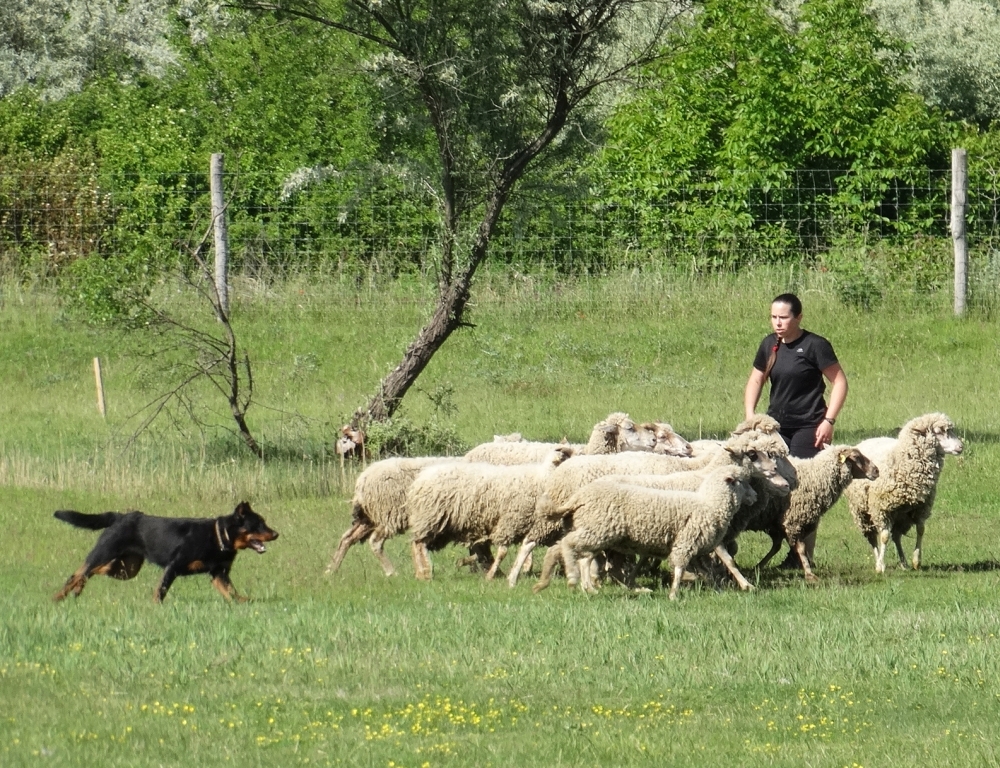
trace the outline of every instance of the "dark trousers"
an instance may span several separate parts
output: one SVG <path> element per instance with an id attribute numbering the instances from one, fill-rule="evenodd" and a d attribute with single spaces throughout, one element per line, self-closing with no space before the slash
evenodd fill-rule
<path id="1" fill-rule="evenodd" d="M 807 459 L 813 457 L 819 453 L 821 449 L 814 447 L 816 426 L 794 429 L 788 429 L 784 428 L 780 429 L 779 433 L 788 447 L 790 456 Z"/>

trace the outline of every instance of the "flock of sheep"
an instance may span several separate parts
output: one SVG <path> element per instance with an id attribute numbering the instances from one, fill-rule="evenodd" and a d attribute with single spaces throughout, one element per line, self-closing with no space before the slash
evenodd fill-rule
<path id="1" fill-rule="evenodd" d="M 753 588 L 734 562 L 739 534 L 756 530 L 769 534 L 773 546 L 757 567 L 767 565 L 786 540 L 801 564 L 806 581 L 814 581 L 811 545 L 821 516 L 845 493 L 854 520 L 874 551 L 876 572 L 885 572 L 885 548 L 892 539 L 902 568 L 907 565 L 900 538 L 913 528 L 917 529 L 911 565 L 919 569 L 925 523 L 930 515 L 945 454 L 960 455 L 964 446 L 946 415 L 934 412 L 909 420 L 897 437 L 870 438 L 854 446 L 834 444 L 808 460 L 790 458 L 775 421 L 761 414 L 740 424 L 726 441 L 686 441 L 665 423 L 637 424 L 624 413 L 614 413 L 594 426 L 587 444 L 529 442 L 514 434 L 476 447 L 462 457 L 393 458 L 375 462 L 358 476 L 352 501 L 352 525 L 344 534 L 326 572 L 336 572 L 351 545 L 367 540 L 387 576 L 396 572 L 383 549 L 386 539 L 410 531 L 416 578 L 432 579 L 431 552 L 453 543 L 467 545 L 471 554 L 464 562 L 485 567 L 487 579 L 494 579 L 511 546 L 521 545 L 507 577 L 511 587 L 531 568 L 531 551 L 540 544 L 549 547 L 535 591 L 545 588 L 560 563 L 571 586 L 594 592 L 601 577 L 612 577 L 632 587 L 639 567 L 667 560 L 672 572 L 670 599 L 675 599 L 685 574 L 724 569 L 744 591 Z"/>

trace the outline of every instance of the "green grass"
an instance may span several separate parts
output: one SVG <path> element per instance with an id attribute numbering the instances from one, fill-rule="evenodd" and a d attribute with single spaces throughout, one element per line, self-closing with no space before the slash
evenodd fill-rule
<path id="1" fill-rule="evenodd" d="M 661 591 L 638 596 L 610 586 L 591 598 L 557 584 L 535 596 L 527 579 L 514 590 L 452 568 L 458 548 L 436 554 L 433 583 L 414 581 L 405 536 L 386 545 L 402 575 L 387 580 L 364 546 L 349 553 L 338 575 L 322 571 L 349 519 L 346 501 L 357 467 L 341 468 L 330 447 L 336 429 L 394 364 L 427 313 L 431 294 L 424 286 L 367 286 L 360 292 L 328 282 L 236 286 L 236 323 L 254 359 L 260 404 L 249 420 L 273 458 L 261 463 L 243 453 L 218 406 L 217 428 L 175 430 L 164 424 L 126 451 L 131 415 L 150 397 L 156 378 L 125 352 L 134 342 L 84 327 L 52 297 L 4 285 L 0 307 L 0 359 L 8 384 L 0 405 L 0 527 L 0 764 L 5 766 L 316 765 L 388 766 L 702 764 L 779 766 L 998 765 L 1000 622 L 994 607 L 1000 581 L 1000 554 L 994 533 L 1000 513 L 999 333 L 995 322 L 976 317 L 954 320 L 947 296 L 898 296 L 874 315 L 840 307 L 822 274 L 791 272 L 697 280 L 645 274 L 562 283 L 553 279 L 486 276 L 476 295 L 472 330 L 458 334 L 435 359 L 404 408 L 411 420 L 445 419 L 469 445 L 512 430 L 538 439 L 583 439 L 594 422 L 616 409 L 642 420 L 665 419 L 687 437 L 725 433 L 742 415 L 742 389 L 772 295 L 791 287 L 805 299 L 805 325 L 833 339 L 852 386 L 836 437 L 846 441 L 888 433 L 921 411 L 944 410 L 968 442 L 965 456 L 947 461 L 925 543 L 925 570 L 874 574 L 872 555 L 841 503 L 823 520 L 817 549 L 819 586 L 773 568 L 756 575 L 756 593 L 689 587 L 675 604 Z M 80 599 L 53 604 L 49 598 L 81 561 L 96 537 L 52 519 L 53 509 L 141 509 L 167 515 L 220 515 L 246 497 L 282 535 L 263 556 L 242 554 L 232 578 L 252 602 L 227 606 L 204 578 L 179 579 L 162 607 L 151 602 L 159 570 L 147 565 L 131 583 L 94 578 Z M 96 412 L 91 360 L 103 358 L 110 411 L 105 422 Z M 742 536 L 739 561 L 752 564 L 767 549 L 763 536 Z M 437 414 L 430 396 L 450 388 L 455 415 Z M 191 311 L 189 298 L 171 297 L 176 312 Z"/>

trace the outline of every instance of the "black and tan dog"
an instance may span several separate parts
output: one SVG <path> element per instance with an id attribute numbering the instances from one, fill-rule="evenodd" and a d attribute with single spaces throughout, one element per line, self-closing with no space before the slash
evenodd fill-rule
<path id="1" fill-rule="evenodd" d="M 231 515 L 215 518 L 175 518 L 152 516 L 140 512 L 89 514 L 65 510 L 56 511 L 53 516 L 76 527 L 103 532 L 83 564 L 54 596 L 54 601 L 62 600 L 71 592 L 78 597 L 90 576 L 101 574 L 123 580 L 131 579 L 137 574 L 146 559 L 163 568 L 164 572 L 154 594 L 154 601 L 161 603 L 176 577 L 208 572 L 216 589 L 227 599 L 245 600 L 236 591 L 228 575 L 238 550 L 249 548 L 261 554 L 266 550 L 264 543 L 279 537 L 246 502 L 241 502 Z"/>

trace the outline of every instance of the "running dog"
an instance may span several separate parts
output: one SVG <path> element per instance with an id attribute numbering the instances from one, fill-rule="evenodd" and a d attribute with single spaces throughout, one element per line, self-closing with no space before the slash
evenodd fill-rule
<path id="1" fill-rule="evenodd" d="M 165 570 L 154 594 L 154 601 L 161 604 L 174 580 L 179 576 L 208 573 L 215 588 L 228 600 L 246 601 L 236 591 L 229 577 L 230 569 L 239 550 L 250 548 L 260 554 L 266 551 L 265 543 L 279 536 L 247 502 L 241 502 L 230 515 L 214 518 L 175 518 L 147 515 L 141 512 L 89 514 L 66 510 L 56 511 L 53 516 L 78 528 L 103 531 L 84 563 L 54 596 L 55 602 L 64 599 L 70 592 L 79 597 L 89 577 L 100 574 L 123 580 L 132 579 L 147 559 Z"/>

